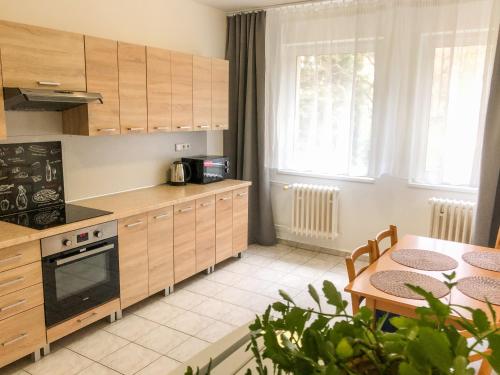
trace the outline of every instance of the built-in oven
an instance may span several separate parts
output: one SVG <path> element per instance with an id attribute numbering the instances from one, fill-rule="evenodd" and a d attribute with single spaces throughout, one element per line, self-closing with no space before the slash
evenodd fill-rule
<path id="1" fill-rule="evenodd" d="M 117 224 L 113 221 L 46 238 L 41 241 L 42 251 L 43 286 L 45 301 L 45 317 L 47 327 L 52 326 L 104 303 L 119 297 L 119 270 Z"/>

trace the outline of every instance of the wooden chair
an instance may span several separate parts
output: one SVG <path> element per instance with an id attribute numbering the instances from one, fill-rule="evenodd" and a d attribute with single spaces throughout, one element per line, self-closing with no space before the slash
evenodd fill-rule
<path id="1" fill-rule="evenodd" d="M 396 244 L 398 240 L 397 229 L 398 228 L 394 225 L 390 225 L 389 229 L 381 232 L 376 235 L 375 240 L 375 259 L 376 259 L 385 253 L 388 249 Z M 380 242 L 387 238 L 390 238 L 390 247 L 388 247 L 381 251 L 380 248 Z"/>
<path id="2" fill-rule="evenodd" d="M 375 241 L 369 240 L 367 244 L 359 247 L 354 250 L 351 255 L 346 257 L 345 259 L 349 282 L 351 282 L 368 267 L 368 265 L 363 267 L 356 271 L 355 263 L 358 258 L 363 255 L 368 255 L 369 259 L 369 264 L 376 260 L 375 253 Z M 352 302 L 352 306 L 353 314 L 355 314 L 359 311 L 360 303 L 362 302 L 362 298 L 351 293 Z"/>

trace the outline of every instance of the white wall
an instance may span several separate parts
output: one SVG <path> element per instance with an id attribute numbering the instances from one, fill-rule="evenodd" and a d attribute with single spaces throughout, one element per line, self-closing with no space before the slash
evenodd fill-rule
<path id="1" fill-rule="evenodd" d="M 384 176 L 373 183 L 367 183 L 348 181 L 319 179 L 285 175 L 277 175 L 272 185 L 272 199 L 274 215 L 279 237 L 285 239 L 319 246 L 331 249 L 345 251 L 351 251 L 358 246 L 362 245 L 369 239 L 374 238 L 375 234 L 393 224 L 397 225 L 400 237 L 405 234 L 428 235 L 430 223 L 430 207 L 427 200 L 432 197 L 437 197 L 475 201 L 478 197 L 476 193 L 453 192 L 441 190 L 410 187 L 405 180 Z M 283 185 L 294 182 L 311 183 L 336 186 L 340 188 L 339 227 L 339 236 L 334 240 L 305 239 L 291 234 L 288 230 L 291 223 L 291 190 L 283 191 Z"/>
<path id="2" fill-rule="evenodd" d="M 222 153 L 222 131 L 208 132 L 98 137 L 83 137 L 62 135 L 62 122 L 60 113 L 7 112 L 8 139 L 0 143 L 11 143 L 50 140 L 61 140 L 63 144 L 66 199 L 73 200 L 164 183 L 166 169 L 172 161 L 183 156 L 210 153 L 217 154 Z M 22 1 L 0 0 L 0 19 L 63 30 L 201 55 L 224 58 L 226 17 L 223 12 L 191 0 L 48 0 L 26 0 Z M 174 144 L 189 142 L 192 149 L 188 152 L 174 152 Z"/>

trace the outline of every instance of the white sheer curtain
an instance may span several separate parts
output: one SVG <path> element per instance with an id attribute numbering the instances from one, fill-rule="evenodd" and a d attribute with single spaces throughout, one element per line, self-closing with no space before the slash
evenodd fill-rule
<path id="1" fill-rule="evenodd" d="M 414 182 L 429 184 L 476 186 L 483 127 L 500 12 L 498 0 L 338 0 L 290 6 L 268 10 L 266 29 L 266 121 L 269 138 L 267 160 L 270 168 L 316 175 L 375 177 L 386 174 L 409 179 Z"/>

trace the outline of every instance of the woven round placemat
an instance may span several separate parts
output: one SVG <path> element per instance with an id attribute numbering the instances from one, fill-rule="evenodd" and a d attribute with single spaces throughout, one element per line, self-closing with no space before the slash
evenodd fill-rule
<path id="1" fill-rule="evenodd" d="M 476 252 L 478 251 L 465 253 L 462 255 L 462 259 L 466 262 L 473 266 L 484 269 L 493 271 L 500 272 L 500 251 L 496 250 L 498 251 Z"/>
<path id="2" fill-rule="evenodd" d="M 402 249 L 393 252 L 391 255 L 391 259 L 400 264 L 416 269 L 430 271 L 443 271 L 455 269 L 458 265 L 458 262 L 449 256 L 433 251 L 418 249 Z"/>
<path id="3" fill-rule="evenodd" d="M 431 293 L 436 297 L 439 298 L 443 297 L 449 293 L 448 287 L 442 282 L 430 276 L 410 271 L 402 271 L 390 270 L 388 271 L 381 271 L 377 272 L 370 277 L 371 284 L 376 288 L 386 293 L 403 298 L 423 300 L 423 297 L 415 293 L 405 285 L 408 284 L 418 286 Z"/>
<path id="4" fill-rule="evenodd" d="M 500 280 L 487 277 L 479 276 L 473 276 L 461 279 L 457 282 L 457 288 L 464 294 L 472 298 L 485 302 L 487 300 L 491 303 L 496 305 L 500 305 Z"/>

